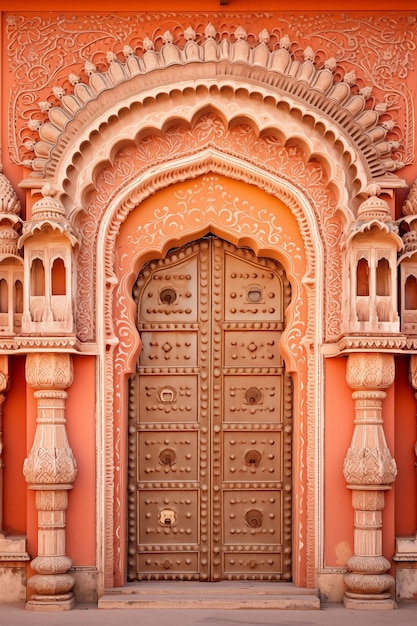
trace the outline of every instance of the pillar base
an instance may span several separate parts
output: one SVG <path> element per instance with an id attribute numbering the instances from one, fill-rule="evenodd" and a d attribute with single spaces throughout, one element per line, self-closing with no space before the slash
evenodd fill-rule
<path id="1" fill-rule="evenodd" d="M 390 597 L 386 598 L 382 597 L 377 594 L 370 594 L 365 596 L 358 594 L 349 594 L 345 593 L 343 600 L 345 608 L 356 610 L 381 610 L 386 611 L 398 608 L 394 600 Z"/>
<path id="2" fill-rule="evenodd" d="M 46 596 L 34 595 L 26 604 L 26 610 L 33 611 L 45 611 L 52 612 L 65 611 L 73 609 L 76 603 L 74 595 L 71 591 L 71 593 L 57 596 Z"/>

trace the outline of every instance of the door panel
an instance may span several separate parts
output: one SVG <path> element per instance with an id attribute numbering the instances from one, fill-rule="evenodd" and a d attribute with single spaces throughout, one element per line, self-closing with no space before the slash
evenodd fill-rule
<path id="1" fill-rule="evenodd" d="M 289 288 L 282 267 L 272 260 L 256 258 L 250 250 L 236 248 L 217 238 L 209 238 L 170 253 L 166 259 L 149 263 L 140 274 L 134 291 L 138 309 L 138 328 L 143 344 L 136 375 L 130 383 L 129 462 L 130 515 L 129 579 L 266 580 L 289 580 L 291 575 L 291 381 L 285 374 L 278 346 L 284 323 L 284 311 L 289 299 Z"/>

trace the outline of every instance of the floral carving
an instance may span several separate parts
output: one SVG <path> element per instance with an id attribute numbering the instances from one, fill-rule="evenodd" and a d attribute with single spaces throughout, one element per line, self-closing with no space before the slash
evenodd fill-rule
<path id="1" fill-rule="evenodd" d="M 360 448 L 362 449 L 349 448 L 345 461 L 343 471 L 346 479 L 348 483 L 358 485 L 374 485 L 391 484 L 395 480 L 397 472 L 396 465 L 388 449 L 370 448 Z"/>
<path id="2" fill-rule="evenodd" d="M 215 58 L 211 52 L 221 39 L 229 42 L 230 59 L 275 69 L 280 66 L 277 55 L 271 56 L 281 47 L 283 58 L 295 49 L 296 61 L 305 61 L 301 72 L 304 80 L 311 78 L 315 61 L 328 72 L 340 73 L 341 64 L 347 65 L 345 84 L 354 84 L 357 72 L 371 86 L 362 88 L 348 103 L 355 115 L 362 115 L 366 99 L 372 98 L 375 112 L 383 114 L 389 107 L 404 116 L 410 124 L 412 108 L 410 94 L 404 80 L 413 68 L 413 38 L 416 28 L 414 15 L 382 17 L 357 15 L 319 15 L 286 17 L 273 13 L 256 14 L 256 21 L 262 20 L 263 26 L 258 34 L 241 26 L 233 26 L 238 19 L 250 24 L 250 15 L 239 16 L 211 15 L 212 22 L 207 26 L 206 17 L 197 13 L 193 15 L 193 26 L 183 27 L 182 22 L 189 23 L 189 16 L 172 13 L 150 15 L 146 14 L 113 15 L 111 20 L 103 16 L 30 18 L 10 16 L 7 20 L 9 63 L 18 80 L 11 94 L 9 140 L 14 159 L 22 161 L 22 152 L 32 150 L 34 142 L 32 131 L 41 128 L 43 115 L 48 114 L 60 125 L 80 108 L 80 98 L 85 101 L 85 94 L 97 94 L 107 87 L 110 81 L 120 81 L 125 77 L 168 64 Z M 40 37 L 45 42 L 44 51 L 37 60 L 38 72 L 30 72 L 33 63 L 31 41 Z M 402 162 L 411 162 L 413 134 L 411 129 L 401 140 L 405 144 Z M 154 41 L 150 40 L 147 34 L 149 18 L 156 24 Z M 80 93 L 80 97 L 67 96 L 71 82 Z M 61 114 L 54 113 L 61 99 L 67 106 Z M 126 59 L 126 68 L 120 61 L 122 49 Z M 98 76 L 110 64 L 107 77 Z M 325 89 L 321 74 L 320 89 Z M 89 87 L 82 82 L 90 78 Z"/>
<path id="3" fill-rule="evenodd" d="M 66 389 L 72 384 L 73 378 L 73 371 L 72 360 L 69 354 L 49 353 L 36 353 L 27 355 L 26 364 L 26 379 L 29 385 L 37 389 Z"/>
<path id="4" fill-rule="evenodd" d="M 394 382 L 395 372 L 394 361 L 391 354 L 376 353 L 368 354 L 354 354 L 348 358 L 347 371 L 346 375 L 349 386 L 354 389 L 384 389 L 390 386 Z"/>
<path id="5" fill-rule="evenodd" d="M 91 285 L 95 282 L 96 241 L 99 225 L 107 208 L 124 189 L 147 171 L 150 162 L 161 165 L 178 157 L 193 154 L 197 145 L 202 150 L 209 146 L 231 155 L 235 154 L 272 174 L 279 170 L 281 179 L 290 182 L 296 180 L 299 188 L 303 189 L 311 201 L 326 250 L 326 274 L 329 278 L 326 294 L 326 332 L 328 340 L 340 335 L 341 258 L 338 245 L 342 234 L 341 220 L 334 215 L 337 205 L 333 192 L 327 187 L 328 179 L 323 168 L 316 163 L 308 163 L 300 149 L 286 148 L 274 135 L 258 136 L 249 126 L 241 125 L 227 129 L 217 115 L 210 114 L 201 116 L 191 129 L 184 126 L 175 126 L 161 136 L 149 135 L 136 147 L 125 147 L 116 153 L 112 165 L 102 170 L 96 181 L 97 190 L 90 194 L 82 229 L 82 242 L 78 266 L 78 293 L 77 304 L 78 336 L 84 341 L 93 339 L 95 334 L 94 316 L 95 302 Z M 162 176 L 154 182 L 147 182 L 141 195 L 137 192 L 129 203 L 125 201 L 123 213 L 115 215 L 111 232 L 117 233 L 128 212 L 155 190 L 173 182 L 175 175 L 174 171 L 168 178 Z M 314 275 L 315 259 L 311 237 L 308 233 L 304 216 L 300 213 L 298 217 L 309 257 L 308 263 L 310 274 Z M 162 208 L 161 213 L 156 215 L 154 221 L 147 225 L 147 244 L 152 246 L 152 238 L 167 220 L 171 220 L 175 231 L 175 218 L 164 217 Z M 283 187 L 269 185 L 268 192 L 280 196 L 284 202 L 296 207 L 295 201 Z M 263 188 L 268 184 L 265 175 L 260 175 L 248 181 Z M 242 178 L 243 172 L 231 171 L 222 166 L 223 172 L 234 177 Z M 192 167 L 189 163 L 185 174 L 178 172 L 178 179 L 192 176 Z M 207 163 L 206 169 L 212 169 L 216 163 L 211 158 Z M 165 223 L 166 232 L 169 233 L 169 223 Z M 279 234 L 280 228 L 277 222 L 275 231 Z M 110 257 L 105 263 L 109 267 Z M 207 211 L 215 211 L 207 206 Z"/>
<path id="6" fill-rule="evenodd" d="M 75 479 L 77 471 L 74 456 L 69 448 L 45 448 L 40 446 L 30 453 L 24 464 L 24 474 L 28 483 L 32 484 L 67 484 L 72 483 Z"/>

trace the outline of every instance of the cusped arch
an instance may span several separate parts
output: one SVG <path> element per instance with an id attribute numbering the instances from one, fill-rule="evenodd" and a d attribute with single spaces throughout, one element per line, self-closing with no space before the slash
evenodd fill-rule
<path id="1" fill-rule="evenodd" d="M 300 149 L 306 162 L 317 162 L 323 167 L 328 178 L 328 186 L 334 189 L 339 207 L 346 215 L 345 219 L 349 223 L 353 218 L 358 200 L 354 197 L 367 186 L 367 181 L 362 171 L 359 179 L 355 172 L 353 181 L 349 169 L 352 163 L 356 172 L 355 156 L 352 150 L 347 154 L 339 154 L 337 141 L 331 145 L 327 144 L 312 125 L 305 125 L 304 121 L 292 116 L 287 107 L 264 104 L 261 111 L 255 98 L 250 98 L 237 106 L 230 97 L 217 96 L 201 93 L 196 100 L 196 93 L 189 92 L 177 100 L 175 112 L 166 103 L 155 100 L 147 113 L 135 108 L 120 119 L 112 118 L 111 124 L 106 121 L 100 127 L 100 133 L 94 132 L 82 142 L 77 150 L 73 148 L 71 154 L 62 154 L 62 167 L 59 174 L 66 174 L 57 183 L 59 188 L 64 190 L 62 200 L 70 214 L 73 207 L 84 206 L 89 193 L 97 187 L 97 179 L 103 171 L 113 167 L 119 151 L 128 146 L 144 147 L 147 138 L 161 139 L 169 138 L 171 129 L 183 127 L 193 133 L 203 119 L 218 120 L 223 129 L 230 133 L 237 127 L 246 126 L 253 131 L 250 143 L 238 145 L 224 144 L 220 135 L 223 131 L 219 129 L 218 139 L 214 128 L 209 138 L 210 130 L 199 129 L 199 134 L 195 136 L 195 146 L 187 148 L 190 154 L 209 146 L 230 155 L 234 155 L 258 165 L 254 142 L 273 139 L 282 145 Z M 164 165 L 170 157 L 154 151 L 152 164 L 148 161 L 148 167 Z M 173 149 L 177 149 L 178 141 L 173 136 Z M 71 157 L 72 163 L 66 163 L 66 157 Z M 263 166 L 266 170 L 268 166 L 265 161 Z"/>
<path id="2" fill-rule="evenodd" d="M 198 176 L 208 171 L 222 173 L 235 180 L 244 180 L 281 198 L 293 208 L 305 241 L 310 278 L 305 279 L 314 281 L 316 258 L 309 229 L 303 225 L 311 219 L 317 229 L 314 238 L 324 246 L 323 262 L 327 263 L 327 271 L 332 285 L 326 293 L 328 304 L 326 314 L 329 338 L 340 335 L 340 293 L 341 259 L 338 245 L 344 228 L 353 218 L 350 210 L 338 204 L 336 191 L 323 168 L 315 161 L 308 163 L 299 149 L 293 146 L 284 146 L 267 136 L 258 138 L 243 128 L 237 128 L 231 133 L 220 124 L 212 131 L 218 135 L 216 144 L 211 135 L 205 145 L 202 141 L 200 133 L 208 134 L 207 125 L 216 125 L 216 120 L 203 120 L 192 129 L 186 127 L 175 129 L 174 138 L 150 135 L 144 146 L 128 145 L 98 172 L 94 187 L 84 200 L 82 213 L 77 212 L 77 204 L 71 214 L 73 219 L 81 215 L 84 221 L 80 230 L 82 237 L 77 273 L 79 277 L 77 305 L 78 335 L 82 341 L 94 339 L 94 291 L 91 287 L 95 280 L 96 244 L 98 229 L 102 221 L 112 221 L 110 233 L 117 232 L 129 212 L 155 191 L 176 181 Z M 297 207 L 301 206 L 292 196 L 306 197 L 313 211 L 310 216 L 303 215 Z M 134 200 L 124 200 L 112 216 L 109 206 L 114 206 L 115 198 L 125 196 L 127 190 L 134 191 Z M 107 236 L 106 241 L 110 252 L 114 244 L 114 238 Z M 106 260 L 106 272 L 111 276 L 111 258 Z M 257 152 L 257 158 L 252 157 L 250 151 Z"/>
<path id="3" fill-rule="evenodd" d="M 100 240 L 104 248 L 97 255 L 104 258 L 105 284 L 109 287 L 104 293 L 105 300 L 99 310 L 112 311 L 107 320 L 105 341 L 124 346 L 120 352 L 125 360 L 122 370 L 132 370 L 140 345 L 125 346 L 127 335 L 117 325 L 122 318 L 133 328 L 132 287 L 143 264 L 151 259 L 164 258 L 168 250 L 211 232 L 237 246 L 250 247 L 257 255 L 272 257 L 283 265 L 293 290 L 292 308 L 300 300 L 306 285 L 314 285 L 314 298 L 323 280 L 323 250 L 314 213 L 307 200 L 292 185 L 246 168 L 241 164 L 230 162 L 213 152 L 208 152 L 193 163 L 188 160 L 186 165 L 178 163 L 170 170 L 168 178 L 160 174 L 151 181 L 144 181 L 125 190 L 123 200 L 119 197 L 116 210 L 111 211 L 103 222 Z M 169 196 L 176 194 L 173 190 L 185 181 L 189 184 L 187 192 L 182 197 L 180 190 L 172 203 L 158 204 L 153 214 L 144 207 L 151 197 L 164 190 Z M 220 181 L 227 181 L 231 190 L 236 181 L 265 195 L 261 205 L 254 204 L 223 187 Z M 297 352 L 288 346 L 293 342 L 286 333 L 283 342 L 289 371 L 296 368 Z M 129 235 L 125 245 L 120 244 L 120 234 L 132 214 L 137 214 L 137 223 L 133 229 L 135 236 Z M 284 232 L 282 213 L 268 209 L 268 196 L 271 203 L 284 207 L 294 232 Z M 233 165 L 240 168 L 240 176 L 233 170 Z M 299 319 L 301 315 L 293 314 L 294 319 Z"/>

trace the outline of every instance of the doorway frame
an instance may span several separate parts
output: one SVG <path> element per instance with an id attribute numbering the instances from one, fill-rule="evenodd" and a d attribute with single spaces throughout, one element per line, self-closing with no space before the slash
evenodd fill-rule
<path id="1" fill-rule="evenodd" d="M 258 232 L 242 236 L 238 219 L 233 227 L 222 220 L 221 210 L 211 209 L 206 222 L 190 228 L 179 241 L 182 245 L 209 231 L 236 245 L 249 245 L 257 255 L 275 258 L 283 265 L 292 287 L 293 299 L 289 309 L 287 330 L 281 346 L 287 371 L 294 379 L 294 475 L 297 487 L 294 491 L 293 562 L 293 580 L 296 585 L 314 587 L 322 551 L 320 537 L 322 530 L 322 463 L 323 381 L 319 373 L 322 369 L 322 358 L 319 351 L 322 335 L 323 301 L 316 295 L 322 293 L 323 269 L 323 252 L 312 205 L 300 191 L 288 182 L 241 163 L 238 176 L 230 177 L 230 165 L 226 156 L 211 154 L 209 159 L 202 160 L 200 155 L 195 168 L 189 163 L 187 179 L 179 161 L 172 165 L 168 177 L 160 176 L 157 182 L 160 191 L 171 187 L 176 181 L 194 181 L 197 177 L 214 174 L 227 177 L 235 186 L 235 181 L 253 186 L 271 203 L 277 202 L 280 210 L 283 205 L 297 225 L 298 240 L 279 245 L 280 235 L 276 229 L 279 210 L 272 212 Z M 154 182 L 140 180 L 139 184 L 131 185 L 115 198 L 102 223 L 98 243 L 99 257 L 105 260 L 97 266 L 103 286 L 100 290 L 99 310 L 112 312 L 112 320 L 101 326 L 102 356 L 99 372 L 99 411 L 105 416 L 99 425 L 98 448 L 106 452 L 99 457 L 99 473 L 98 518 L 103 520 L 98 529 L 99 571 L 103 572 L 101 591 L 126 582 L 126 529 L 125 496 L 127 485 L 125 462 L 128 452 L 126 448 L 127 379 L 132 372 L 140 350 L 140 340 L 133 331 L 134 305 L 130 295 L 133 283 L 143 264 L 152 257 L 162 256 L 171 247 L 178 245 L 178 239 L 162 229 L 150 246 L 136 245 L 140 251 L 132 255 L 123 268 L 117 266 L 115 251 L 119 249 L 120 228 L 138 206 L 143 218 L 152 220 L 151 214 L 146 218 L 144 206 L 151 196 L 157 197 Z M 113 327 L 114 334 L 106 337 L 104 332 L 115 320 L 120 320 Z M 265 218 L 242 211 L 242 219 Z M 293 254 L 294 246 L 301 252 L 300 258 Z"/>

